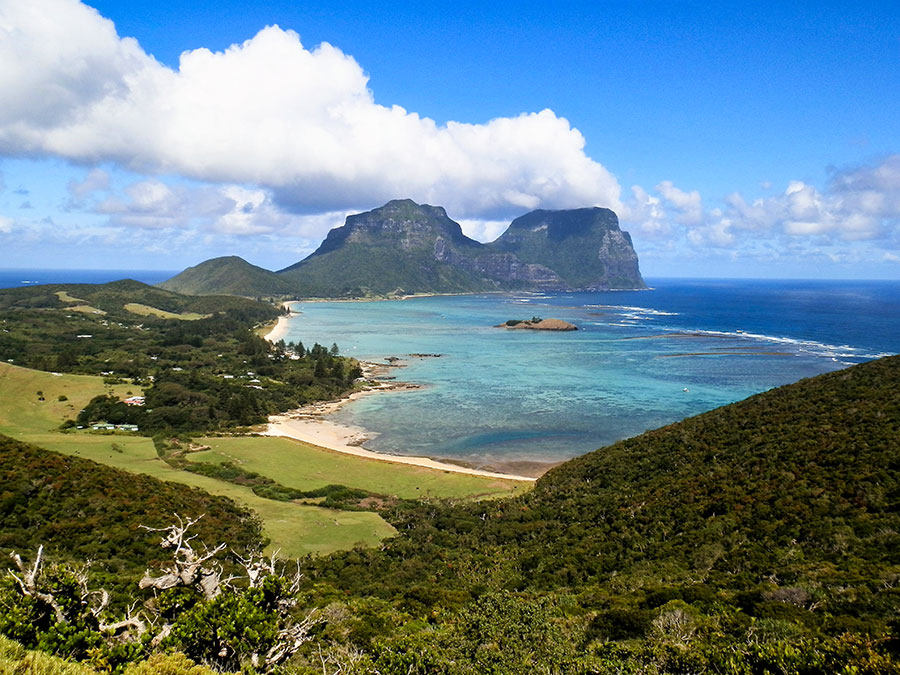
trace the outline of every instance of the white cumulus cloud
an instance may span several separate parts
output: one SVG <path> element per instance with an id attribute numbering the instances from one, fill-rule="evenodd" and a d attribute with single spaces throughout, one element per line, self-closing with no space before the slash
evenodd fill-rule
<path id="1" fill-rule="evenodd" d="M 496 240 L 509 226 L 510 222 L 507 220 L 490 220 L 462 219 L 458 221 L 463 232 L 467 236 L 482 242 L 490 242 Z"/>
<path id="2" fill-rule="evenodd" d="M 640 233 L 647 237 L 654 238 L 668 237 L 672 231 L 670 220 L 660 197 L 649 193 L 638 184 L 631 187 L 632 198 L 623 204 L 619 214 L 622 221 L 637 227 Z"/>
<path id="3" fill-rule="evenodd" d="M 207 223 L 227 213 L 235 207 L 235 202 L 214 187 L 191 188 L 180 186 L 171 186 L 154 178 L 136 182 L 126 187 L 123 193 L 112 194 L 95 205 L 93 210 L 99 214 L 107 215 L 113 225 L 151 229 L 185 229 L 199 223 Z"/>
<path id="4" fill-rule="evenodd" d="M 870 165 L 849 168 L 834 173 L 822 188 L 800 181 L 790 181 L 780 194 L 748 200 L 738 192 L 727 195 L 720 206 L 705 209 L 699 191 L 683 191 L 669 181 L 659 183 L 652 194 L 637 186 L 632 187 L 632 198 L 623 205 L 622 220 L 626 225 L 635 227 L 635 234 L 650 239 L 683 237 L 689 245 L 698 248 L 740 248 L 746 251 L 766 241 L 814 241 L 820 244 L 847 247 L 855 242 L 874 241 L 885 247 L 896 247 L 900 241 L 900 155 L 892 155 Z"/>
<path id="5" fill-rule="evenodd" d="M 399 107 L 376 104 L 363 68 L 350 56 L 328 43 L 307 50 L 295 32 L 270 25 L 250 39 L 220 52 L 198 49 L 183 53 L 177 70 L 159 63 L 132 39 L 119 37 L 112 22 L 78 0 L 0 0 L 0 154 L 56 156 L 83 162 L 113 161 L 141 173 L 171 173 L 207 182 L 250 185 L 269 190 L 277 203 L 295 212 L 320 212 L 367 206 L 401 196 L 444 205 L 458 217 L 490 219 L 537 207 L 619 206 L 619 186 L 614 176 L 584 153 L 584 138 L 567 120 L 548 110 L 474 124 L 451 122 L 444 125 Z"/>
<path id="6" fill-rule="evenodd" d="M 701 223 L 704 218 L 704 211 L 700 193 L 696 190 L 686 192 L 678 188 L 670 181 L 664 181 L 656 186 L 656 190 L 676 211 L 675 219 L 681 223 L 690 225 Z"/>
<path id="7" fill-rule="evenodd" d="M 179 232 L 196 230 L 213 235 L 236 236 L 270 234 L 283 234 L 302 242 L 305 249 L 314 248 L 313 243 L 321 240 L 330 229 L 342 224 L 348 212 L 344 211 L 301 215 L 285 212 L 276 205 L 268 191 L 231 184 L 223 185 L 199 185 L 167 184 L 155 178 L 135 181 L 120 191 L 115 191 L 90 206 L 91 212 L 107 217 L 110 226 Z"/>

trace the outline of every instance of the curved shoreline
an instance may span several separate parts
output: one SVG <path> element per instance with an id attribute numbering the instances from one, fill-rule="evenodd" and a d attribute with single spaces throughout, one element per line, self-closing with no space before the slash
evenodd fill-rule
<path id="1" fill-rule="evenodd" d="M 377 376 L 388 369 L 388 364 L 361 363 L 366 377 L 378 383 L 334 401 L 314 403 L 283 414 L 270 416 L 265 430 L 260 435 L 287 437 L 323 449 L 378 461 L 418 466 L 424 468 L 512 481 L 533 482 L 537 479 L 532 477 L 481 470 L 432 459 L 427 457 L 395 455 L 374 452 L 361 447 L 362 443 L 373 437 L 373 433 L 361 428 L 339 424 L 323 418 L 346 404 L 367 395 L 380 392 L 412 390 L 419 389 L 418 385 L 392 382 L 388 383 L 377 380 Z M 289 319 L 300 314 L 291 310 L 290 314 L 280 316 L 276 324 L 264 338 L 271 342 L 278 342 L 287 332 Z M 283 304 L 290 310 L 290 301 Z"/>
<path id="2" fill-rule="evenodd" d="M 326 450 L 382 462 L 410 465 L 430 469 L 511 481 L 534 482 L 536 478 L 493 472 L 446 463 L 424 457 L 391 455 L 370 451 L 361 447 L 337 441 L 343 434 L 350 433 L 350 441 L 354 441 L 352 428 L 339 425 L 323 420 L 316 421 L 311 429 L 309 422 L 301 422 L 279 419 L 283 416 L 273 416 L 262 435 L 284 437 Z"/>
<path id="3" fill-rule="evenodd" d="M 290 306 L 291 302 L 286 302 L 282 305 L 289 310 L 289 314 L 279 316 L 275 324 L 268 333 L 263 336 L 265 340 L 275 343 L 282 339 L 287 332 L 289 320 L 293 317 L 299 315 L 299 313 L 292 310 Z"/>
<path id="4" fill-rule="evenodd" d="M 418 389 L 417 385 L 399 383 L 383 384 L 356 392 L 335 401 L 315 403 L 284 414 L 270 416 L 265 430 L 260 435 L 286 437 L 323 449 L 378 461 L 417 466 L 424 468 L 512 481 L 534 482 L 536 478 L 472 468 L 432 459 L 427 457 L 397 455 L 374 452 L 361 447 L 362 443 L 371 438 L 373 434 L 362 428 L 339 424 L 323 418 L 345 404 L 371 394 L 387 391 L 406 391 Z"/>

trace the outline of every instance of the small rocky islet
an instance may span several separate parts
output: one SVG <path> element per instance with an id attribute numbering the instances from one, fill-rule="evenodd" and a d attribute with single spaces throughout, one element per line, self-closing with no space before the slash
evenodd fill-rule
<path id="1" fill-rule="evenodd" d="M 551 318 L 545 319 L 538 317 L 533 317 L 530 319 L 520 320 L 512 319 L 500 324 L 496 325 L 497 328 L 514 329 L 538 330 L 547 331 L 574 331 L 579 329 L 575 325 L 560 319 Z"/>

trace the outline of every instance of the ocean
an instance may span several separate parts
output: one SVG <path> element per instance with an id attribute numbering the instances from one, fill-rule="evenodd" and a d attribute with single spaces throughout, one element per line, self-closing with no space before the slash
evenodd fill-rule
<path id="1" fill-rule="evenodd" d="M 21 287 L 38 284 L 71 283 L 104 283 L 124 279 L 132 279 L 150 284 L 156 284 L 166 280 L 176 275 L 179 271 L 139 270 L 101 270 L 45 269 L 0 269 L 0 288 L 8 288 Z"/>
<path id="2" fill-rule="evenodd" d="M 397 356 L 396 379 L 423 385 L 421 390 L 374 395 L 349 404 L 332 416 L 335 421 L 364 428 L 374 434 L 364 447 L 381 452 L 447 458 L 476 465 L 497 466 L 520 461 L 557 462 L 790 382 L 900 351 L 900 281 L 784 281 L 649 279 L 653 290 L 594 293 L 493 294 L 413 298 L 408 300 L 361 302 L 297 302 L 285 339 L 327 345 L 337 342 L 342 354 L 374 362 Z M 493 327 L 510 319 L 525 319 L 534 316 L 563 319 L 579 326 L 576 332 L 511 331 Z"/>
<path id="3" fill-rule="evenodd" d="M 492 467 L 520 461 L 557 462 L 775 387 L 870 359 L 900 352 L 900 281 L 829 281 L 648 279 L 653 290 L 594 293 L 534 293 L 423 297 L 399 301 L 294 303 L 301 314 L 290 321 L 286 339 L 329 346 L 336 341 L 342 354 L 374 362 L 398 356 L 394 377 L 421 385 L 420 390 L 375 395 L 351 403 L 332 416 L 335 421 L 364 428 L 374 435 L 364 446 L 379 452 L 430 456 Z M 49 283 L 101 283 L 130 277 L 154 285 L 176 274 L 170 271 L 0 269 L 0 288 Z M 507 320 L 535 317 L 564 319 L 579 326 L 579 331 L 563 333 L 506 330 L 493 327 Z"/>

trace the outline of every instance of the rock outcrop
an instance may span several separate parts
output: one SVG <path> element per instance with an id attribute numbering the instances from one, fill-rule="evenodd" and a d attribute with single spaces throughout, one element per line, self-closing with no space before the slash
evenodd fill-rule
<path id="1" fill-rule="evenodd" d="M 568 322 L 558 319 L 553 318 L 545 319 L 534 318 L 529 320 L 511 320 L 494 327 L 514 330 L 519 329 L 549 331 L 573 331 L 578 330 L 577 326 Z"/>
<path id="2" fill-rule="evenodd" d="M 617 215 L 612 211 L 601 207 L 557 211 L 537 210 L 515 219 L 507 230 L 491 245 L 492 249 L 515 255 L 523 263 L 543 266 L 558 275 L 559 282 L 548 281 L 537 285 L 544 290 L 607 290 L 613 288 L 645 288 L 638 266 L 638 259 L 629 234 L 620 230 Z"/>

